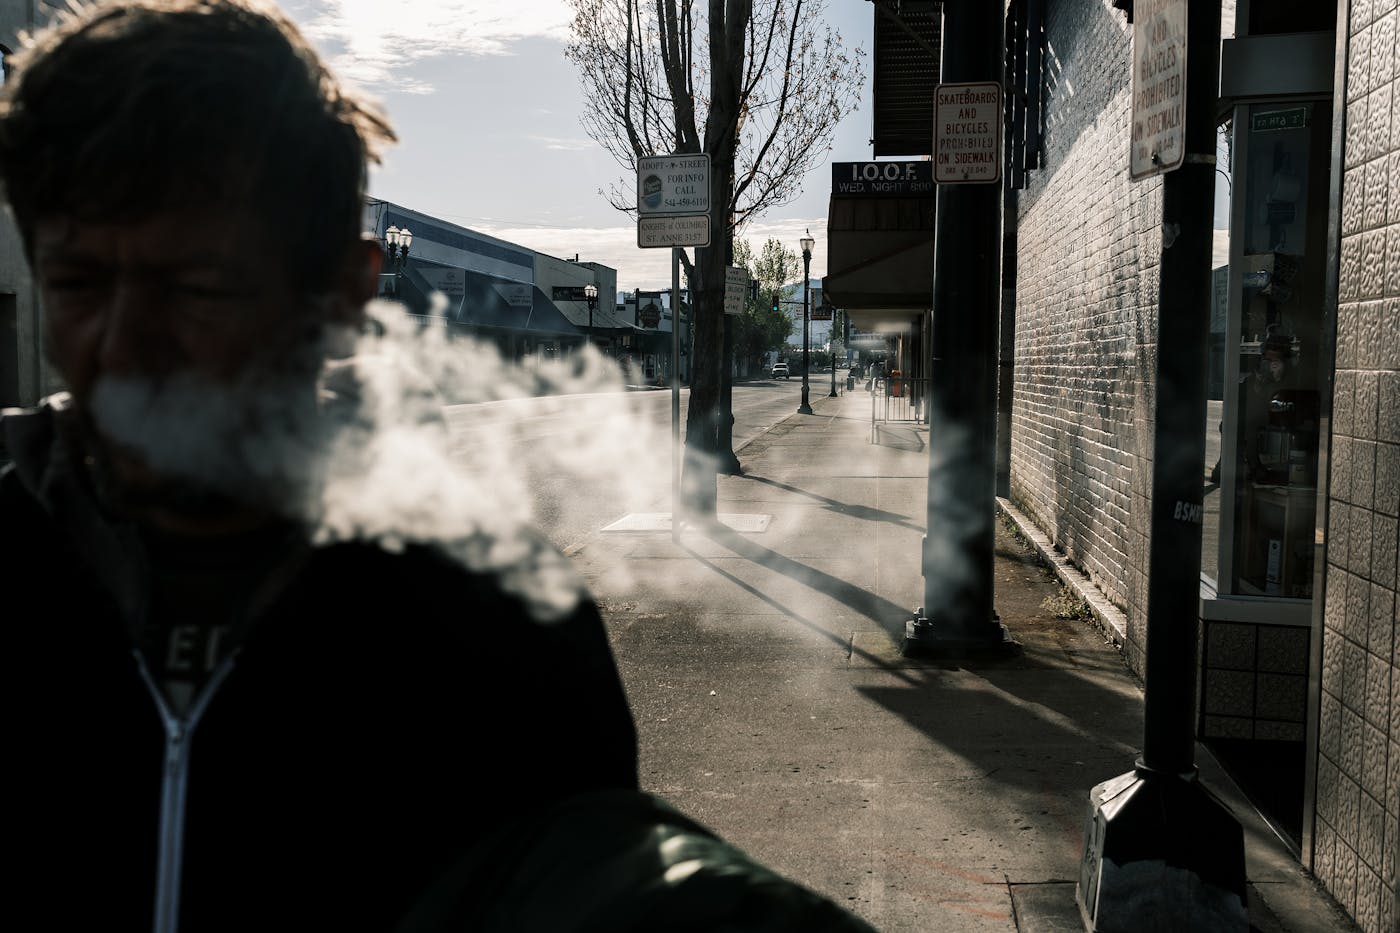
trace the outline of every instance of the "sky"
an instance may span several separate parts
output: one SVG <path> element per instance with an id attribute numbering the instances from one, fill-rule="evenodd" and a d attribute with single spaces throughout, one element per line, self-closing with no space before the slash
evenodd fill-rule
<path id="1" fill-rule="evenodd" d="M 285 9 L 340 73 L 386 108 L 401 140 L 371 176 L 370 195 L 556 256 L 599 262 L 617 269 L 620 291 L 670 287 L 669 249 L 637 249 L 635 222 L 610 206 L 603 193 L 615 183 L 634 184 L 632 169 L 620 166 L 581 128 L 584 100 L 574 66 L 563 57 L 572 12 L 563 0 L 415 0 L 390 4 L 380 0 L 282 0 Z M 868 68 L 859 108 L 845 116 L 832 141 L 832 150 L 805 178 L 801 195 L 748 224 L 745 233 L 755 247 L 774 236 L 797 253 L 799 239 L 809 228 L 817 241 L 812 256 L 812 277 L 824 276 L 828 264 L 825 233 L 831 162 L 870 160 L 871 105 Z M 826 0 L 821 16 L 848 44 L 870 52 L 874 10 L 868 0 Z M 1223 263 L 1228 238 L 1217 230 L 1215 265 Z M 1217 200 L 1216 228 L 1226 227 L 1223 185 Z"/>
<path id="2" fill-rule="evenodd" d="M 585 104 L 576 71 L 563 55 L 572 12 L 563 0 L 419 0 L 391 3 L 380 0 L 281 0 L 286 11 L 340 74 L 382 103 L 401 140 L 371 177 L 370 195 L 556 256 L 599 262 L 618 269 L 618 289 L 670 287 L 669 249 L 637 249 L 635 221 L 611 207 L 602 193 L 621 180 L 630 188 L 633 175 L 586 135 L 580 122 Z M 868 76 L 861 103 L 838 127 L 829 156 L 807 175 L 801 196 L 750 223 L 745 233 L 756 246 L 774 236 L 797 252 L 799 239 L 809 227 L 817 241 L 812 258 L 812 276 L 826 274 L 825 233 L 831 162 L 870 160 L 870 86 Z M 870 50 L 874 11 L 868 0 L 827 0 L 822 16 L 848 44 Z"/>

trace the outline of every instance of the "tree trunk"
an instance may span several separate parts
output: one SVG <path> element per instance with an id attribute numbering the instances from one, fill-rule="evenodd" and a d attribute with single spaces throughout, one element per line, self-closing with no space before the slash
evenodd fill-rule
<path id="1" fill-rule="evenodd" d="M 714 518 L 717 510 L 717 443 L 720 408 L 720 365 L 722 353 L 723 269 L 720 254 L 723 248 L 717 245 L 696 250 L 696 274 L 692 281 L 696 285 L 693 309 L 695 331 L 692 352 L 692 380 L 687 416 L 685 453 L 682 477 L 683 501 L 692 516 L 699 519 Z"/>
<path id="2" fill-rule="evenodd" d="M 745 33 L 750 11 L 747 0 L 709 0 L 710 95 L 711 101 L 705 128 L 704 151 L 711 155 L 710 204 L 711 247 L 696 248 L 696 288 L 693 307 L 695 330 L 692 355 L 693 375 L 687 417 L 686 441 L 682 477 L 682 497 L 686 508 L 696 519 L 713 520 L 717 513 L 718 430 L 721 407 L 723 348 L 723 303 L 734 184 L 734 171 Z"/>

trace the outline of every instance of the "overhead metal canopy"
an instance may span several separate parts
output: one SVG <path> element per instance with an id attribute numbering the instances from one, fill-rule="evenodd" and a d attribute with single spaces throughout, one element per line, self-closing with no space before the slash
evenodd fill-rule
<path id="1" fill-rule="evenodd" d="M 872 144 L 875 157 L 930 155 L 932 150 L 934 93 L 939 80 L 942 4 L 933 0 L 873 0 L 874 12 L 873 55 L 873 114 Z"/>

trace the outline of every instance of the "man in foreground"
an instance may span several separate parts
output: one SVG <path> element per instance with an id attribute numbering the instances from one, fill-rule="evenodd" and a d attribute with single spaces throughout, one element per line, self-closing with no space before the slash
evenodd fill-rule
<path id="1" fill-rule="evenodd" d="M 860 929 L 831 906 L 760 869 L 637 789 L 635 732 L 596 607 L 579 591 L 566 600 L 533 598 L 560 574 L 528 536 L 478 523 L 431 537 L 386 525 L 373 534 L 325 535 L 336 473 L 362 420 L 326 400 L 329 363 L 357 341 L 378 278 L 380 250 L 359 236 L 367 159 L 393 137 L 382 117 L 341 88 L 285 18 L 251 0 L 132 0 L 72 13 L 19 56 L 0 100 L 0 176 L 45 304 L 47 354 L 70 391 L 1 423 L 14 464 L 0 475 L 0 564 L 5 576 L 5 712 L 11 780 L 6 809 L 7 909 L 48 929 L 162 931 L 524 929 L 748 929 Z M 483 570 L 470 556 L 505 552 L 515 564 Z"/>

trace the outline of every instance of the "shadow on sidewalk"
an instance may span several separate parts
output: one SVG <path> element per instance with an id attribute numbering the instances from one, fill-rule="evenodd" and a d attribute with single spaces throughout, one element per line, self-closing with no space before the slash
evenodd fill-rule
<path id="1" fill-rule="evenodd" d="M 923 525 L 914 523 L 904 516 L 894 513 L 859 505 L 850 504 L 834 499 L 776 480 L 752 473 L 744 474 L 742 478 L 803 496 L 824 504 L 829 510 L 863 520 L 895 525 L 922 533 Z"/>
<path id="2" fill-rule="evenodd" d="M 804 585 L 843 604 L 876 624 L 897 642 L 903 637 L 904 621 L 911 615 L 911 611 L 856 585 L 801 563 L 763 546 L 723 525 L 714 524 L 697 529 L 708 539 L 725 547 L 737 555 Z M 685 548 L 700 563 L 731 580 L 735 578 L 692 550 Z M 746 590 L 775 605 L 767 595 L 748 585 L 740 583 Z M 783 612 L 799 617 L 784 607 Z"/>
<path id="3" fill-rule="evenodd" d="M 911 425 L 895 425 L 887 423 L 876 423 L 873 427 L 873 443 L 879 446 L 922 453 L 926 446 L 920 434 L 919 429 Z"/>

